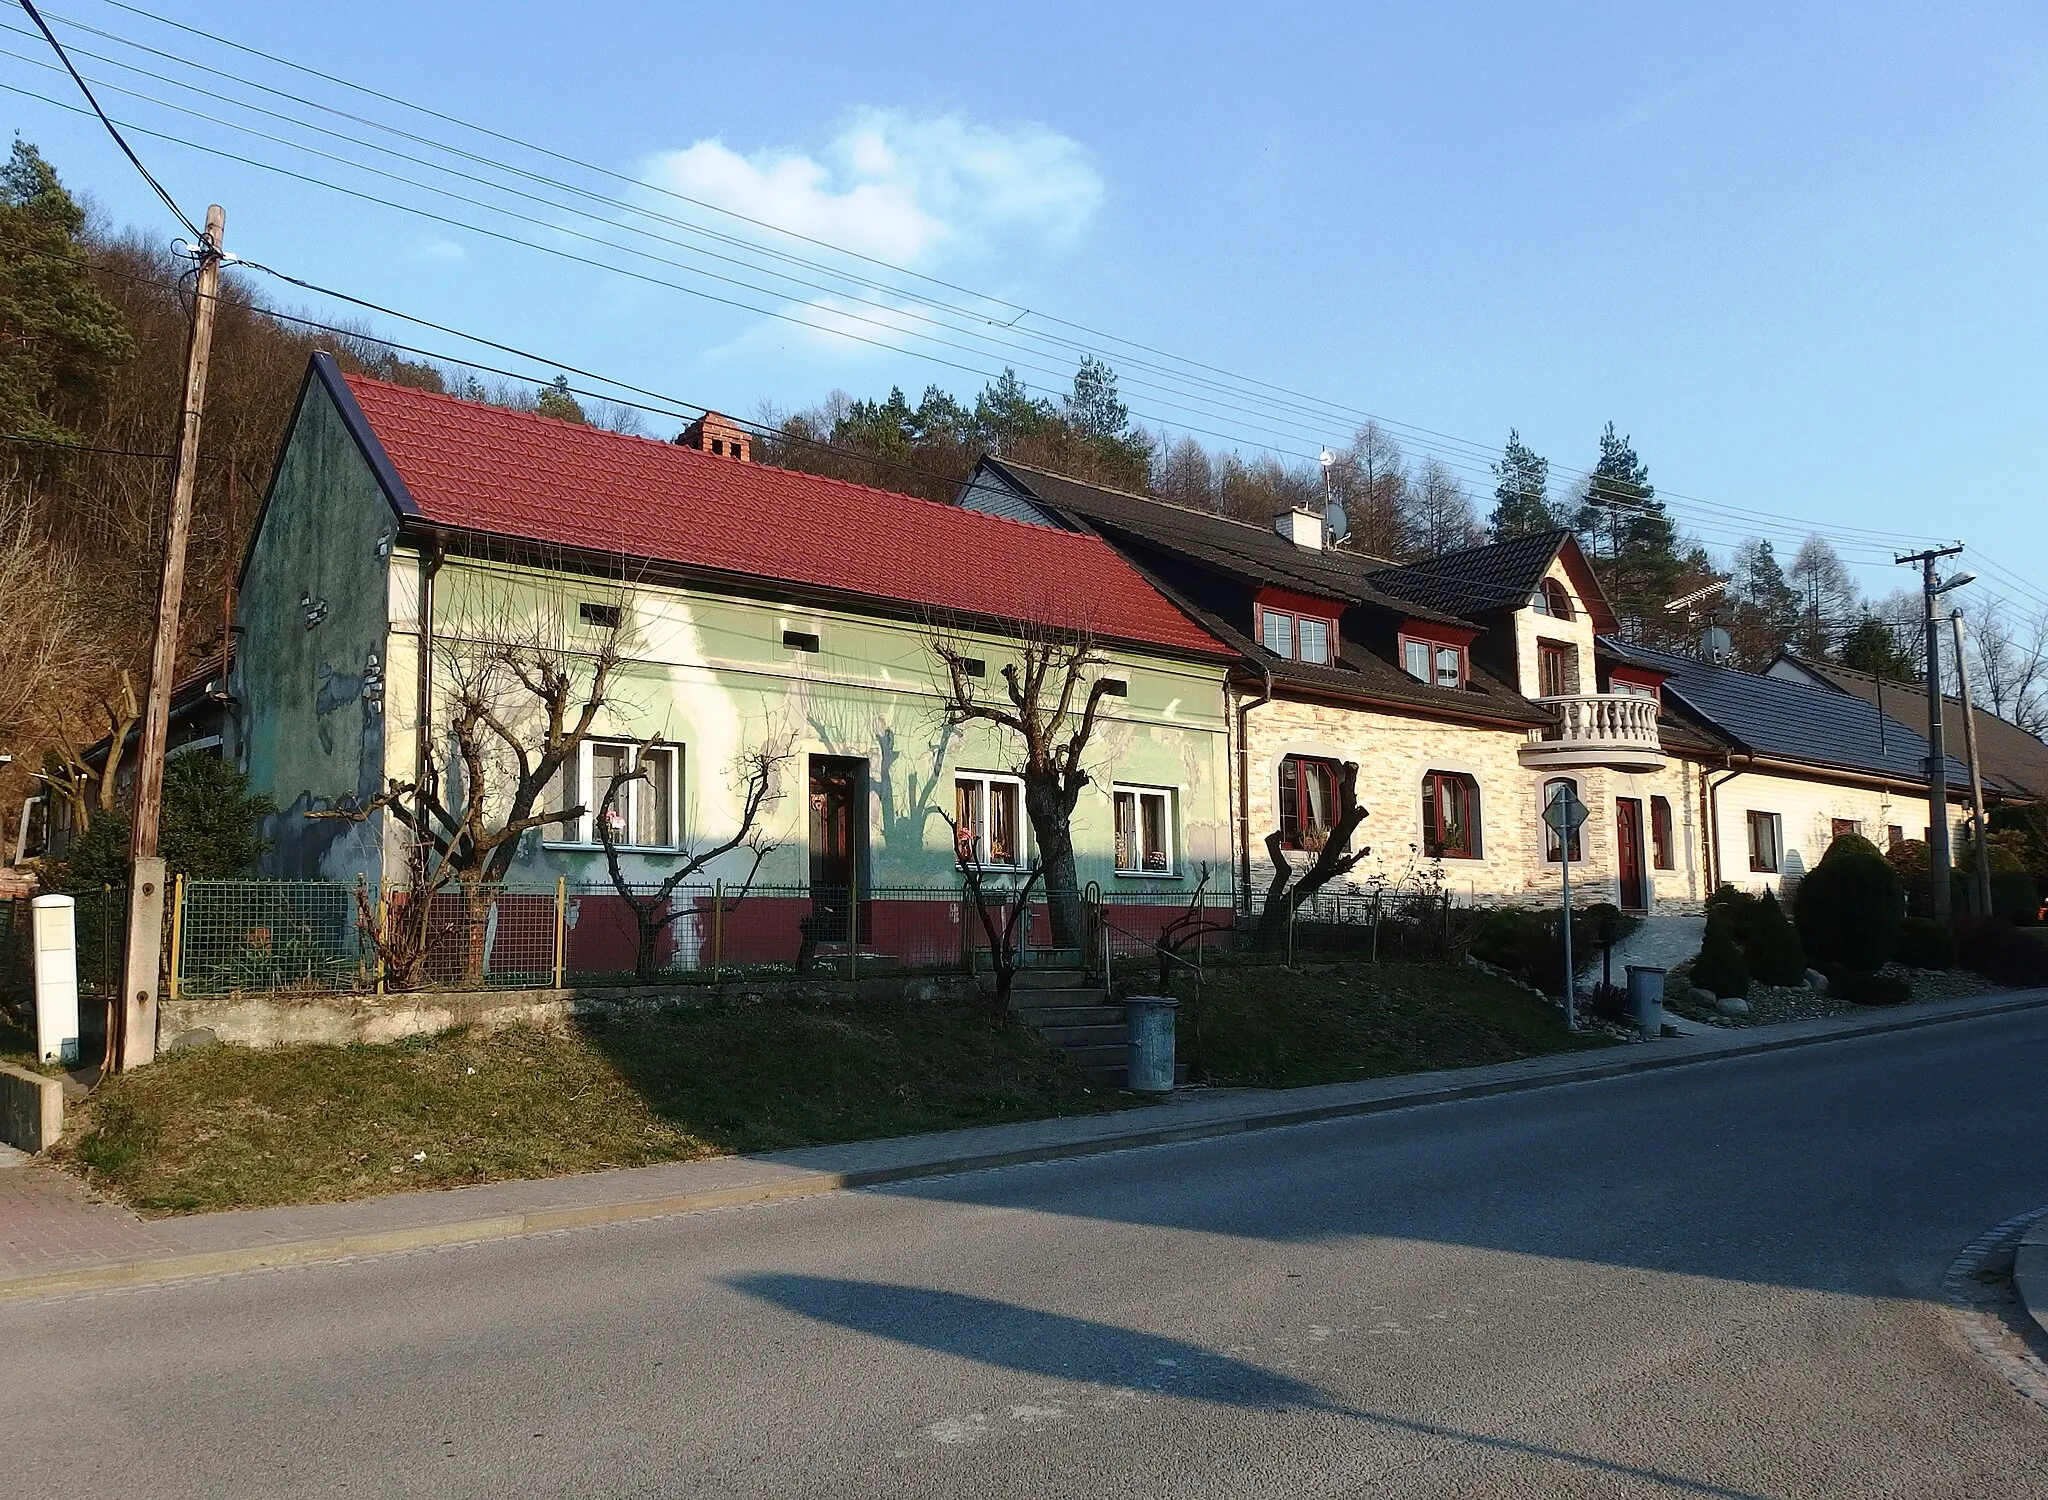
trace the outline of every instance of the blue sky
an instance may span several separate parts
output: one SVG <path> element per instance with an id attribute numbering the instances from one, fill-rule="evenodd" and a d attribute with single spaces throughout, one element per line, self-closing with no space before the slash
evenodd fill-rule
<path id="1" fill-rule="evenodd" d="M 1060 319 L 1317 398 L 1317 413 L 1202 396 L 1186 367 L 1141 389 L 1143 355 L 1106 346 L 1136 411 L 1306 457 L 1366 412 L 1488 447 L 1513 427 L 1560 466 L 1586 466 L 1606 420 L 1628 432 L 1682 521 L 1721 550 L 1757 521 L 1788 555 L 1806 528 L 1830 533 L 1874 593 L 1907 581 L 1874 533 L 1965 537 L 1991 586 L 2025 604 L 2048 591 L 2035 425 L 2048 393 L 2044 191 L 2048 189 L 2048 17 L 2033 5 L 1248 7 L 1240 5 L 709 5 L 360 0 L 348 7 L 150 0 L 150 8 L 626 175 L 780 222 L 971 290 L 941 295 L 1040 334 L 1035 350 L 1009 354 L 984 339 L 1025 340 L 988 324 L 955 369 L 356 200 L 144 136 L 135 143 L 189 210 L 224 202 L 231 249 L 307 278 L 736 413 L 937 382 L 968 395 L 1009 358 L 1072 368 Z M 521 225 L 113 94 L 115 115 L 598 259 L 569 217 L 525 205 L 544 225 Z M 90 121 L 15 94 L 11 121 L 115 218 L 170 235 L 175 227 Z M 56 0 L 56 13 L 443 140 L 457 131 L 175 32 L 99 0 Z M 641 272 L 897 344 L 920 313 L 893 272 L 871 307 L 781 284 L 762 296 L 641 260 Z M 692 224 L 738 226 L 657 192 L 575 177 Z M 83 60 L 86 72 L 285 134 L 228 107 Z M 72 99 L 46 69 L 0 56 L 0 83 Z M 599 232 L 674 256 L 631 230 L 624 212 Z M 1477 449 L 1410 433 L 1477 468 Z M 478 153 L 510 160 L 512 147 L 465 136 Z M 27 39 L 0 33 L 0 47 L 41 57 Z M 52 22 L 82 49 L 121 52 Z"/>

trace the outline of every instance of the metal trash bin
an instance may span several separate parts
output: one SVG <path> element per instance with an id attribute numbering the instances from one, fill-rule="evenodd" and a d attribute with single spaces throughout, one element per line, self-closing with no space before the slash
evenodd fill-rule
<path id="1" fill-rule="evenodd" d="M 1630 965 L 1626 968 L 1628 1012 L 1631 1020 L 1650 1037 L 1661 1036 L 1664 1023 L 1663 1002 L 1666 971 L 1663 967 Z"/>
<path id="2" fill-rule="evenodd" d="M 1172 1092 L 1175 1085 L 1175 1014 L 1178 1002 L 1171 996 L 1136 995 L 1125 998 L 1127 1025 L 1127 1087 L 1135 1092 L 1158 1093 Z"/>

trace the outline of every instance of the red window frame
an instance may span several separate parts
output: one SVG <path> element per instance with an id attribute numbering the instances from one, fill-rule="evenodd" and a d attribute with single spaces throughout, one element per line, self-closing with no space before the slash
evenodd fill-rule
<path id="1" fill-rule="evenodd" d="M 1575 796 L 1583 800 L 1583 794 L 1577 781 L 1569 777 L 1554 777 L 1542 783 L 1538 809 L 1547 808 L 1558 787 L 1568 785 L 1573 787 Z M 1562 842 L 1558 834 L 1545 823 L 1544 830 L 1546 863 L 1562 863 Z M 1585 823 L 1571 832 L 1569 840 L 1569 858 L 1572 863 L 1584 863 L 1584 850 L 1583 835 Z"/>
<path id="2" fill-rule="evenodd" d="M 1327 758 L 1293 755 L 1282 757 L 1279 768 L 1279 826 L 1282 848 L 1297 851 L 1321 850 L 1336 816 L 1340 798 L 1341 768 L 1336 761 Z M 1323 805 L 1327 815 L 1318 822 L 1309 785 L 1311 776 L 1319 782 L 1324 794 Z"/>
<path id="3" fill-rule="evenodd" d="M 1650 813 L 1653 869 L 1660 871 L 1670 871 L 1675 869 L 1672 810 L 1669 800 L 1661 795 L 1650 798 Z"/>
<path id="4" fill-rule="evenodd" d="M 1778 874 L 1783 862 L 1782 821 L 1775 812 L 1748 809 L 1746 821 L 1748 837 L 1749 867 L 1752 873 Z M 1759 837 L 1759 830 L 1769 829 L 1769 847 L 1768 852 Z"/>
<path id="5" fill-rule="evenodd" d="M 1430 858 L 1480 859 L 1481 855 L 1480 797 L 1476 780 L 1466 773 L 1431 770 L 1425 773 L 1422 784 L 1423 830 L 1424 854 Z M 1450 814 L 1454 806 L 1462 807 L 1463 817 L 1455 820 Z"/>
<path id="6" fill-rule="evenodd" d="M 1447 650 L 1456 652 L 1458 664 L 1456 688 L 1463 688 L 1469 681 L 1469 651 L 1467 646 L 1451 641 L 1404 633 L 1399 636 L 1398 650 L 1402 671 L 1407 672 L 1407 651 L 1411 644 L 1422 646 L 1427 651 L 1430 668 L 1429 676 L 1421 680 L 1427 685 L 1450 688 L 1437 681 L 1438 653 Z"/>

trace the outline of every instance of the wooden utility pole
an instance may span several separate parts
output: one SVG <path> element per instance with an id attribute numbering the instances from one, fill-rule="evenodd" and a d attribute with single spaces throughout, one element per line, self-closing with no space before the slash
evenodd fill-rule
<path id="1" fill-rule="evenodd" d="M 171 689 L 175 679 L 186 557 L 224 236 L 224 212 L 218 204 L 208 208 L 204 237 L 195 249 L 198 271 L 177 451 L 132 806 L 128 926 L 122 997 L 112 1012 L 114 1068 L 120 1072 L 148 1063 L 155 1057 L 165 891 L 165 867 L 157 852 Z"/>
<path id="2" fill-rule="evenodd" d="M 1950 612 L 1965 733 L 1966 758 L 1970 781 L 1974 834 L 1972 871 L 1975 914 L 1982 917 L 1993 916 L 1992 910 L 1986 816 L 1970 686 L 1964 651 L 1965 620 L 1961 608 Z"/>

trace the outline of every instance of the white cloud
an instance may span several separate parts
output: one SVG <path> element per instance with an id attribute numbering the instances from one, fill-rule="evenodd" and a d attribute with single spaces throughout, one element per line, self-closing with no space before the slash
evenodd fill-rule
<path id="1" fill-rule="evenodd" d="M 436 239 L 420 246 L 415 252 L 416 258 L 447 263 L 462 262 L 466 257 L 466 250 L 460 243 L 445 239 Z"/>
<path id="2" fill-rule="evenodd" d="M 644 172 L 646 182 L 807 236 L 921 270 L 994 252 L 1017 240 L 1056 249 L 1073 243 L 1102 201 L 1103 184 L 1079 143 L 1042 125 L 1003 129 L 971 123 L 951 115 L 915 118 L 892 110 L 863 110 L 816 156 L 794 151 L 762 151 L 743 157 L 715 138 L 651 159 Z"/>

